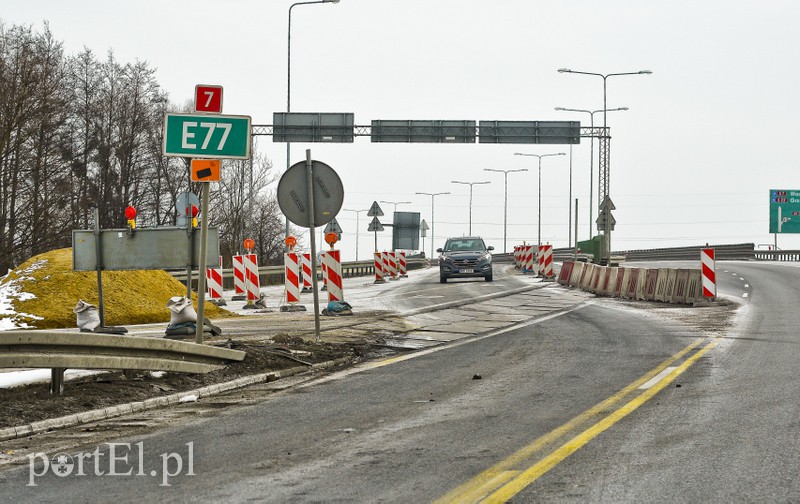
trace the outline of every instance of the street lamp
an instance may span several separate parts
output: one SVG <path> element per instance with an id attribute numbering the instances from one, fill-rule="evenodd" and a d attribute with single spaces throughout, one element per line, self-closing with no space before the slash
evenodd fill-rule
<path id="1" fill-rule="evenodd" d="M 430 226 L 431 234 L 431 252 L 430 259 L 432 259 L 434 253 L 435 233 L 434 229 L 435 225 L 434 214 L 434 200 L 435 196 L 452 194 L 449 192 L 429 193 L 427 192 L 417 192 L 414 194 L 420 195 L 424 195 L 431 196 L 431 228 Z"/>
<path id="2" fill-rule="evenodd" d="M 290 105 L 291 103 L 291 28 L 292 10 L 295 6 L 326 3 L 330 3 L 334 4 L 339 3 L 339 0 L 316 0 L 312 1 L 297 2 L 291 5 L 288 10 L 288 22 L 287 53 L 287 105 L 286 112 L 288 113 L 292 111 Z M 290 142 L 286 141 L 286 166 L 287 172 L 291 165 L 290 158 Z M 289 220 L 286 216 L 285 223 L 285 236 L 289 237 Z M 313 228 L 309 232 L 314 233 Z"/>
<path id="3" fill-rule="evenodd" d="M 473 190 L 473 186 L 476 185 L 486 184 L 490 184 L 490 181 L 473 182 L 455 181 L 451 181 L 452 183 L 466 185 L 470 185 L 469 213 L 469 230 L 468 235 L 472 237 L 472 208 Z"/>
<path id="4" fill-rule="evenodd" d="M 356 213 L 357 218 L 356 229 L 356 241 L 355 245 L 356 249 L 355 256 L 355 260 L 358 261 L 358 248 L 359 250 L 358 241 L 359 233 L 360 229 L 359 222 L 359 217 L 361 212 L 368 212 L 368 210 L 361 210 L 341 209 L 344 211 L 352 212 Z"/>
<path id="5" fill-rule="evenodd" d="M 568 73 L 597 76 L 603 78 L 603 122 L 604 134 L 606 137 L 608 133 L 607 124 L 607 81 L 608 77 L 630 75 L 649 75 L 653 72 L 649 70 L 642 70 L 634 72 L 630 72 L 612 73 L 606 74 L 590 72 L 576 71 L 565 68 L 559 68 L 558 73 Z M 605 256 L 609 265 L 610 263 L 610 253 L 611 249 L 610 240 L 610 235 L 611 219 L 609 215 L 606 220 L 605 239 Z M 606 197 L 610 194 L 608 172 L 604 176 L 603 196 Z M 606 147 L 605 154 L 606 158 L 602 164 L 606 164 L 603 168 L 605 171 L 609 169 L 607 156 L 609 151 Z"/>
<path id="6" fill-rule="evenodd" d="M 394 204 L 394 208 L 393 213 L 396 213 L 397 205 L 402 204 L 412 204 L 412 202 L 408 201 L 395 202 L 391 201 L 387 201 L 381 200 L 380 203 L 390 204 Z"/>
<path id="7" fill-rule="evenodd" d="M 517 153 L 513 155 L 524 156 L 538 157 L 538 245 L 541 246 L 541 160 L 543 157 L 558 156 L 567 155 L 563 152 L 558 153 L 541 154 Z"/>
<path id="8" fill-rule="evenodd" d="M 507 240 L 507 189 L 508 173 L 517 172 L 525 172 L 529 170 L 525 169 L 520 169 L 506 170 L 486 168 L 483 170 L 485 171 L 503 173 L 504 175 L 504 218 L 504 242 L 503 253 L 507 252 L 506 242 Z"/>
<path id="9" fill-rule="evenodd" d="M 592 200 L 593 186 L 593 155 L 594 133 L 590 138 L 590 176 L 589 199 L 589 240 L 592 236 L 592 229 L 594 224 L 593 219 L 593 204 Z M 556 112 L 557 111 L 581 112 L 590 114 L 590 126 L 593 131 L 594 128 L 594 114 L 603 111 L 604 109 L 593 110 L 568 108 L 562 107 L 555 107 Z M 619 107 L 617 108 L 609 109 L 606 111 L 625 111 L 629 110 L 628 107 Z M 571 192 L 570 190 L 570 202 L 572 201 Z M 570 182 L 572 178 L 570 170 Z M 577 235 L 575 238 L 577 243 Z"/>

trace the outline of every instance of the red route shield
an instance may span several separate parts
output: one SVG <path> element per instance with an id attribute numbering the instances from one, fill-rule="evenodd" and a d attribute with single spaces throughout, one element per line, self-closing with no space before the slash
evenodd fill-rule
<path id="1" fill-rule="evenodd" d="M 216 113 L 222 113 L 222 94 L 223 90 L 222 86 L 216 85 L 206 85 L 198 84 L 195 88 L 195 111 L 199 112 Z"/>

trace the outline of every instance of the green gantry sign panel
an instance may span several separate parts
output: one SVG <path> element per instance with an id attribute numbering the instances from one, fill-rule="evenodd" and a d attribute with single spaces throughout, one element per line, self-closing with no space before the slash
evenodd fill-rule
<path id="1" fill-rule="evenodd" d="M 800 190 L 772 189 L 770 192 L 770 210 L 769 233 L 800 233 Z"/>
<path id="2" fill-rule="evenodd" d="M 204 114 L 166 114 L 164 126 L 163 152 L 165 156 L 229 159 L 246 159 L 250 158 L 251 132 L 251 116 L 218 115 Z"/>

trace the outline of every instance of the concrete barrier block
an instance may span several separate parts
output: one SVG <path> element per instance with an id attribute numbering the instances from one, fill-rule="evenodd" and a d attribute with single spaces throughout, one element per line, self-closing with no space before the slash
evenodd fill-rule
<path id="1" fill-rule="evenodd" d="M 686 291 L 688 280 L 689 269 L 677 269 L 676 274 L 675 283 L 671 300 L 672 303 L 677 303 L 681 304 L 685 303 L 686 297 Z"/>
<path id="2" fill-rule="evenodd" d="M 569 280 L 569 285 L 573 287 L 578 287 L 584 269 L 586 264 L 582 262 L 576 262 L 574 266 L 572 274 Z"/>

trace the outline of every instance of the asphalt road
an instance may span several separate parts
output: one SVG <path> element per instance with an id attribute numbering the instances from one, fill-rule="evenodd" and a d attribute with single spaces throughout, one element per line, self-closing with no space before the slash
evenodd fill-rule
<path id="1" fill-rule="evenodd" d="M 114 472 L 127 475 L 111 475 L 109 446 L 101 446 L 100 456 L 70 454 L 70 474 L 60 477 L 40 464 L 5 472 L 2 499 L 10 502 L 35 501 L 152 501 L 398 502 L 502 500 L 649 501 L 762 500 L 796 501 L 800 495 L 797 479 L 798 419 L 797 334 L 800 269 L 791 266 L 744 263 L 718 263 L 721 291 L 747 303 L 733 323 L 724 318 L 726 310 L 647 307 L 605 299 L 576 301 L 546 317 L 532 310 L 529 318 L 503 329 L 475 330 L 477 335 L 406 356 L 372 363 L 287 390 L 262 403 L 193 422 L 185 422 L 146 438 L 121 439 L 115 450 Z M 453 282 L 442 286 L 434 278 L 410 287 L 449 300 L 471 289 L 490 290 L 516 287 L 520 279 L 502 276 L 494 282 Z M 78 476 L 77 463 L 83 459 L 85 476 Z"/>

